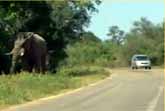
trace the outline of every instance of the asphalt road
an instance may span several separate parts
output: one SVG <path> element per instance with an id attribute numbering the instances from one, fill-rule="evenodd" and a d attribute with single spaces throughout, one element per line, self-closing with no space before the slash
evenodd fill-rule
<path id="1" fill-rule="evenodd" d="M 142 69 L 133 71 L 129 69 L 124 68 L 122 69 L 114 69 L 112 70 L 113 74 L 112 74 L 111 78 L 109 78 L 96 85 L 90 86 L 82 89 L 82 90 L 62 96 L 62 97 L 48 99 L 37 103 L 27 105 L 23 105 L 10 109 L 10 111 L 164 111 L 164 78 L 163 69 L 159 69 L 145 70 Z"/>

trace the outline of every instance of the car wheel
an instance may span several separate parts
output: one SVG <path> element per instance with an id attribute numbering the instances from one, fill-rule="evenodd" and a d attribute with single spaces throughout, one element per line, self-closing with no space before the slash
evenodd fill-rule
<path id="1" fill-rule="evenodd" d="M 148 69 L 151 69 L 151 67 L 148 67 Z"/>

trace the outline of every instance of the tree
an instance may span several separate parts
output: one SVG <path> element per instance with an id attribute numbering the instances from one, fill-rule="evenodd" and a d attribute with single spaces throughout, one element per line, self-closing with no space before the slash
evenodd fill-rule
<path id="1" fill-rule="evenodd" d="M 102 41 L 93 33 L 94 32 L 87 31 L 89 32 L 83 32 L 80 37 L 80 40 L 87 42 L 97 42 L 95 43 L 100 42 Z"/>
<path id="2" fill-rule="evenodd" d="M 109 31 L 107 35 L 111 37 L 112 42 L 113 42 L 119 45 L 122 44 L 124 36 L 124 31 L 120 30 L 118 26 L 111 26 L 109 29 Z"/>
<path id="3" fill-rule="evenodd" d="M 96 6 L 100 4 L 100 0 L 77 1 L 73 0 L 53 1 L 48 1 L 44 0 L 46 1 L 23 1 L 25 2 L 17 1 L 1 1 L 0 4 L 0 31 L 6 35 L 8 36 L 3 39 L 7 38 L 13 41 L 15 38 L 15 34 L 20 31 L 30 31 L 38 33 L 46 39 L 49 50 L 53 50 L 51 62 L 50 61 L 53 71 L 60 61 L 66 57 L 66 55 L 64 51 L 64 49 L 68 43 L 75 40 L 79 40 L 80 38 L 81 33 L 84 32 L 84 27 L 87 27 L 90 21 L 90 14 L 94 12 L 97 12 Z"/>
<path id="4" fill-rule="evenodd" d="M 152 60 L 152 63 L 156 65 L 160 65 L 163 64 L 164 58 L 164 49 L 163 51 L 164 45 L 164 37 L 163 32 L 164 28 L 163 27 L 163 23 L 159 24 L 154 24 L 150 21 L 145 18 L 141 18 L 139 21 L 135 21 L 133 25 L 135 26 L 131 29 L 131 31 L 126 34 L 125 41 L 124 40 L 125 44 L 123 50 L 123 54 L 126 55 L 127 59 L 129 60 L 133 54 L 146 54 L 150 56 Z"/>

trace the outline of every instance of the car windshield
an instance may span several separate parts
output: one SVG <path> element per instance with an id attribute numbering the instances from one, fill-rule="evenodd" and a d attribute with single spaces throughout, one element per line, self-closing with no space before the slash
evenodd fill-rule
<path id="1" fill-rule="evenodd" d="M 148 57 L 146 56 L 137 56 L 137 58 L 136 56 L 137 60 L 148 60 Z"/>

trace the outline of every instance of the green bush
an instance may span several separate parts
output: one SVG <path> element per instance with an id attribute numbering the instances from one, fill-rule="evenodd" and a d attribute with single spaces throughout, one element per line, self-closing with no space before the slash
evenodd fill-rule
<path id="1" fill-rule="evenodd" d="M 109 47 L 113 44 L 109 44 L 102 42 L 94 42 L 90 41 L 86 42 L 82 41 L 83 42 L 76 42 L 75 44 L 69 45 L 68 46 L 65 50 L 66 53 L 68 57 L 62 62 L 61 63 L 60 65 L 68 66 L 83 65 L 92 65 L 107 66 L 112 63 L 113 63 L 113 56 L 114 56 L 112 52 L 111 47 Z"/>
<path id="2" fill-rule="evenodd" d="M 103 73 L 107 71 L 104 70 L 104 68 L 95 66 L 83 66 L 79 65 L 79 66 L 68 67 L 68 66 L 61 67 L 58 71 L 58 74 L 62 75 L 71 76 L 83 76 L 93 74 Z"/>

